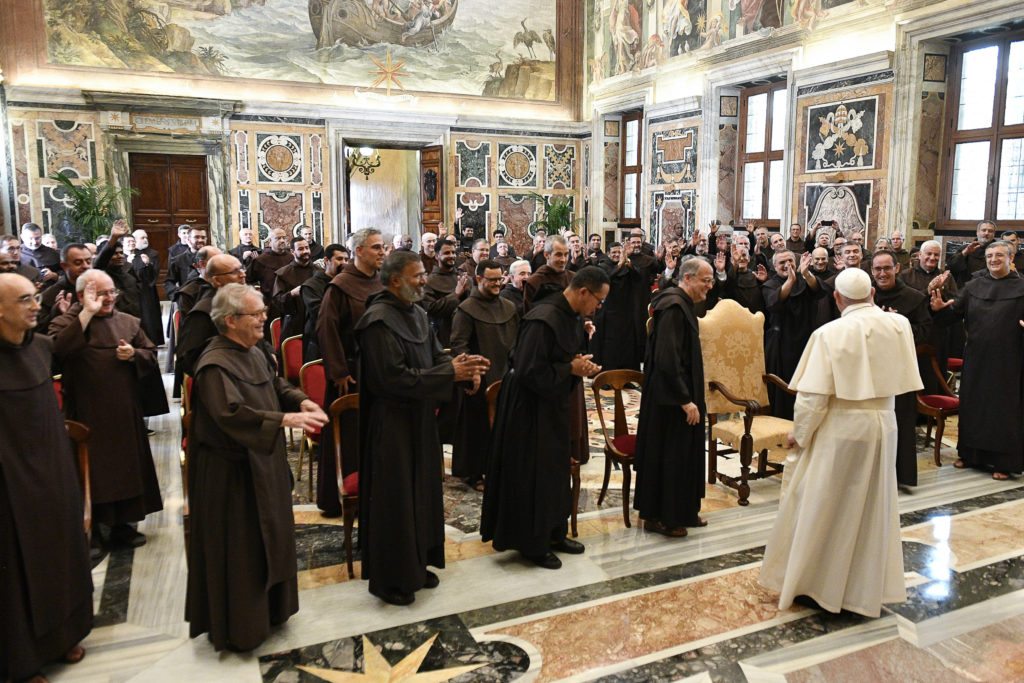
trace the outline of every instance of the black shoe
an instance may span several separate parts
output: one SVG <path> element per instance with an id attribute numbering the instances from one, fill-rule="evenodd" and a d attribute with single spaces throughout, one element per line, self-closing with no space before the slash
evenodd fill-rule
<path id="1" fill-rule="evenodd" d="M 147 428 L 147 436 L 151 436 L 155 435 L 156 432 L 153 429 Z"/>
<path id="2" fill-rule="evenodd" d="M 824 611 L 824 608 L 820 606 L 818 602 L 809 596 L 800 594 L 800 595 L 794 596 L 793 601 L 794 604 L 810 608 Z"/>
<path id="3" fill-rule="evenodd" d="M 583 544 L 567 537 L 566 537 L 552 543 L 551 548 L 553 551 L 562 552 L 569 554 L 584 554 L 585 548 Z"/>
<path id="4" fill-rule="evenodd" d="M 426 569 L 426 576 L 424 584 L 424 588 L 431 589 L 435 588 L 440 584 L 439 578 L 436 574 Z"/>
<path id="5" fill-rule="evenodd" d="M 415 599 L 414 593 L 405 593 L 395 589 L 386 589 L 378 593 L 374 593 L 378 598 L 387 603 L 398 606 L 406 606 L 412 604 Z"/>
<path id="6" fill-rule="evenodd" d="M 147 540 L 146 536 L 140 533 L 129 525 L 124 524 L 114 526 L 111 530 L 109 539 L 112 545 L 126 546 L 131 547 L 139 547 L 146 544 Z"/>
<path id="7" fill-rule="evenodd" d="M 524 555 L 524 557 L 538 566 L 547 569 L 557 569 L 561 568 L 562 564 L 561 560 L 552 552 L 549 552 L 543 555 Z"/>

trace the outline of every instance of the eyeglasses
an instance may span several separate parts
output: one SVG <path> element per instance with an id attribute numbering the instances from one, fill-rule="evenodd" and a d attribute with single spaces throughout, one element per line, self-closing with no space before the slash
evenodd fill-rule
<path id="1" fill-rule="evenodd" d="M 246 272 L 244 267 L 241 267 L 228 271 L 211 275 L 211 277 L 219 277 L 233 275 L 240 273 L 244 273 Z"/>
<path id="2" fill-rule="evenodd" d="M 259 318 L 260 317 L 266 317 L 269 311 L 269 307 L 264 307 L 258 311 L 254 312 L 241 312 L 233 315 L 240 316 L 251 316 Z"/>
<path id="3" fill-rule="evenodd" d="M 30 307 L 34 303 L 41 303 L 42 299 L 42 295 L 38 293 L 36 294 L 26 294 L 21 296 L 17 298 L 17 302 L 21 305 L 26 307 Z"/>
<path id="4" fill-rule="evenodd" d="M 495 278 L 489 278 L 485 277 L 483 278 L 486 282 L 491 283 L 499 283 L 504 279 L 503 275 Z"/>
<path id="5" fill-rule="evenodd" d="M 605 302 L 606 299 L 599 299 L 593 292 L 588 289 L 589 290 L 585 290 L 590 296 L 594 298 L 598 305 L 598 306 L 602 306 Z"/>
<path id="6" fill-rule="evenodd" d="M 108 290 L 96 291 L 96 296 L 102 298 L 110 297 L 112 298 L 116 298 L 121 294 L 120 290 L 116 289 L 112 289 Z"/>

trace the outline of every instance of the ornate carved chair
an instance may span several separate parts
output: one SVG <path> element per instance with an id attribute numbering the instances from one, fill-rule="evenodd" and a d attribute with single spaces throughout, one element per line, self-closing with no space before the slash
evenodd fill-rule
<path id="1" fill-rule="evenodd" d="M 927 427 L 925 444 L 926 448 L 931 438 L 932 423 L 936 423 L 936 429 L 934 449 L 934 461 L 937 466 L 941 466 L 940 456 L 941 442 L 944 431 L 946 418 L 957 414 L 959 409 L 959 398 L 949 386 L 943 377 L 938 363 L 936 350 L 933 346 L 921 344 L 916 347 L 918 357 L 925 359 L 934 373 L 937 380 L 940 394 L 931 394 L 917 393 L 918 407 L 918 414 L 927 416 Z"/>
<path id="2" fill-rule="evenodd" d="M 349 579 L 354 578 L 352 554 L 352 529 L 358 512 L 359 494 L 359 471 L 343 476 L 342 467 L 342 416 L 346 411 L 359 411 L 359 393 L 350 393 L 333 401 L 328 412 L 331 421 L 333 438 L 335 468 L 339 499 L 342 505 L 346 558 Z"/>
<path id="3" fill-rule="evenodd" d="M 90 434 L 90 429 L 85 425 L 77 421 L 65 420 L 66 429 L 70 437 L 75 444 L 76 450 L 79 480 L 84 502 L 83 521 L 83 529 L 91 545 L 91 528 L 92 524 L 91 511 L 91 490 L 89 464 L 88 441 Z"/>
<path id="4" fill-rule="evenodd" d="M 605 443 L 604 451 L 605 457 L 604 477 L 597 505 L 602 503 L 608 488 L 613 461 L 619 464 L 622 470 L 622 499 L 624 523 L 627 528 L 631 528 L 629 503 L 630 499 L 631 467 L 634 461 L 636 442 L 636 434 L 630 434 L 627 425 L 623 395 L 624 387 L 630 383 L 642 385 L 643 373 L 629 369 L 603 371 L 593 378 L 592 388 L 595 404 Z M 600 394 L 600 388 L 609 385 L 614 393 L 614 409 L 613 432 L 609 433 Z"/>
<path id="5" fill-rule="evenodd" d="M 785 437 L 793 428 L 792 421 L 771 417 L 767 388 L 768 381 L 792 394 L 785 382 L 776 376 L 765 372 L 763 337 L 764 314 L 754 314 L 733 300 L 723 299 L 699 322 L 705 382 L 705 399 L 708 416 L 708 483 L 719 482 L 737 490 L 740 505 L 747 505 L 750 491 L 749 481 L 783 473 L 783 463 L 768 461 L 768 451 L 787 453 Z M 738 452 L 740 459 L 740 474 L 737 478 L 717 471 L 717 457 Z M 758 455 L 757 471 L 751 474 L 750 467 L 755 451 Z M 729 448 L 723 451 L 718 448 L 719 440 Z M 743 411 L 737 416 L 731 416 L 738 408 Z"/>

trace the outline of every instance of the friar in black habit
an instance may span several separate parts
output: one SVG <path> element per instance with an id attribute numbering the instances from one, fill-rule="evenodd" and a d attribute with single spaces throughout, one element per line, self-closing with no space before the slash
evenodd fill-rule
<path id="1" fill-rule="evenodd" d="M 583 553 L 583 545 L 566 537 L 571 498 L 569 493 L 571 421 L 570 399 L 575 387 L 586 377 L 601 371 L 585 351 L 584 316 L 591 316 L 601 304 L 610 289 L 607 273 L 590 265 L 578 271 L 566 289 L 535 301 L 520 325 L 517 340 L 498 397 L 482 511 L 481 532 L 483 541 L 492 541 L 495 550 L 514 549 L 539 566 L 557 570 L 562 562 L 553 552 Z"/>

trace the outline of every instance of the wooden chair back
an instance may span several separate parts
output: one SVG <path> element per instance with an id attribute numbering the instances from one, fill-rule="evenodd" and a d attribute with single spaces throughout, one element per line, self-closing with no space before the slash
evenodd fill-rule
<path id="1" fill-rule="evenodd" d="M 62 382 L 62 375 L 58 374 L 53 377 L 53 386 L 59 410 L 63 411 L 64 405 L 63 407 L 64 400 Z"/>
<path id="2" fill-rule="evenodd" d="M 181 408 L 183 417 L 191 411 L 192 392 L 194 383 L 194 378 L 190 375 L 185 373 L 182 380 L 181 397 Z"/>
<path id="3" fill-rule="evenodd" d="M 488 412 L 490 425 L 493 427 L 495 418 L 496 404 L 502 383 L 502 380 L 498 380 L 490 385 L 486 389 L 485 395 L 488 405 Z"/>
<path id="4" fill-rule="evenodd" d="M 90 430 L 87 426 L 77 421 L 65 420 L 66 429 L 70 437 L 75 444 L 80 485 L 84 503 L 83 520 L 83 529 L 91 543 L 91 509 L 92 505 L 88 445 Z"/>
<path id="5" fill-rule="evenodd" d="M 296 335 L 286 339 L 281 343 L 280 348 L 282 363 L 282 376 L 295 386 L 301 382 L 300 373 L 302 366 L 302 343 L 303 339 L 302 335 Z"/>
<path id="6" fill-rule="evenodd" d="M 279 352 L 281 344 L 282 322 L 281 318 L 275 318 L 270 323 L 269 327 L 271 335 L 271 342 L 275 352 Z"/>
<path id="7" fill-rule="evenodd" d="M 736 411 L 736 405 L 719 392 L 709 389 L 710 382 L 718 382 L 728 387 L 734 396 L 757 401 L 763 408 L 769 405 L 767 386 L 763 378 L 765 374 L 764 339 L 764 313 L 752 313 L 734 300 L 723 299 L 704 317 L 699 319 L 699 325 L 705 384 L 705 401 L 708 414 L 731 413 Z"/>
<path id="8" fill-rule="evenodd" d="M 344 476 L 342 470 L 342 437 L 341 432 L 342 426 L 342 415 L 349 411 L 359 411 L 359 393 L 350 393 L 333 401 L 329 408 L 328 413 L 332 426 L 335 467 L 340 499 L 345 497 L 343 486 Z"/>
<path id="9" fill-rule="evenodd" d="M 623 396 L 624 385 L 631 384 L 642 385 L 644 375 L 638 371 L 630 369 L 605 370 L 594 377 L 592 383 L 592 388 L 595 405 L 604 438 L 607 446 L 613 449 L 612 438 L 629 434 L 626 418 Z M 603 386 L 610 386 L 614 393 L 613 433 L 609 434 L 600 392 Z"/>
<path id="10" fill-rule="evenodd" d="M 916 353 L 918 357 L 926 359 L 927 363 L 931 368 L 938 382 L 938 386 L 942 393 L 951 397 L 957 397 L 957 395 L 949 386 L 942 372 L 938 362 L 938 353 L 934 346 L 926 344 L 920 344 L 916 346 Z M 924 392 L 918 392 L 919 395 Z"/>

